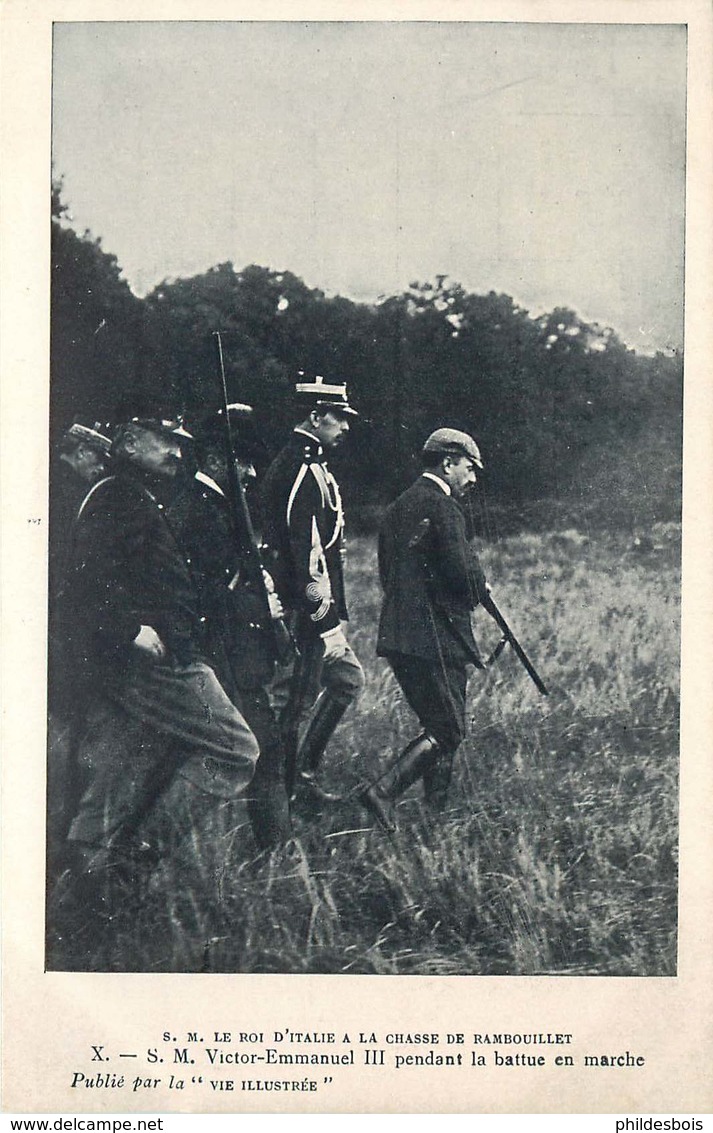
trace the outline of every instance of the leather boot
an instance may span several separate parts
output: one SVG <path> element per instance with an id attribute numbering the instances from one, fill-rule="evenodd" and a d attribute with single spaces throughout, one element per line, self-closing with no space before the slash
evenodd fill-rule
<path id="1" fill-rule="evenodd" d="M 293 835 L 286 779 L 285 759 L 280 737 L 263 737 L 260 741 L 261 749 L 254 776 L 248 789 L 247 807 L 255 842 L 260 850 L 271 850 L 289 841 Z"/>
<path id="2" fill-rule="evenodd" d="M 141 907 L 146 894 L 150 878 L 160 859 L 156 850 L 145 841 L 127 842 L 118 837 L 112 845 L 99 848 L 79 843 L 68 843 L 72 864 L 68 871 L 68 891 L 73 902 L 89 917 L 107 922 L 114 920 L 119 912 Z"/>
<path id="3" fill-rule="evenodd" d="M 435 740 L 425 732 L 408 745 L 384 776 L 372 786 L 365 789 L 360 797 L 363 804 L 386 830 L 391 831 L 396 829 L 394 803 L 413 783 L 426 774 L 438 752 Z"/>
<path id="4" fill-rule="evenodd" d="M 260 850 L 270 850 L 290 840 L 293 834 L 288 797 L 283 780 L 274 779 L 262 779 L 256 783 L 253 779 L 247 805 L 255 842 Z"/>
<path id="5" fill-rule="evenodd" d="M 297 726 L 283 724 L 281 730 L 282 745 L 285 753 L 284 766 L 284 778 L 288 800 L 294 797 L 297 772 L 298 745 L 299 741 Z"/>
<path id="6" fill-rule="evenodd" d="M 349 705 L 337 700 L 326 690 L 320 698 L 313 716 L 306 731 L 299 749 L 297 763 L 300 768 L 297 780 L 299 786 L 303 787 L 318 802 L 338 802 L 339 796 L 326 791 L 316 783 L 316 773 L 320 765 L 327 745 Z"/>
<path id="7" fill-rule="evenodd" d="M 436 761 L 423 773 L 424 797 L 424 803 L 427 809 L 433 814 L 439 814 L 445 809 L 452 772 L 454 757 L 454 752 L 439 751 Z"/>

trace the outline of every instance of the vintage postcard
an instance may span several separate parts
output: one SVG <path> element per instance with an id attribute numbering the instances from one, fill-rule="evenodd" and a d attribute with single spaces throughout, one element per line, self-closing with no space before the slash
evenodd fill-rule
<path id="1" fill-rule="evenodd" d="M 705 2 L 299 4 L 7 0 L 1 13 L 3 205 L 2 226 L 4 1112 L 17 1113 L 668 1113 L 699 1115 L 711 1111 L 713 904 L 711 633 L 711 76 L 713 13 Z"/>

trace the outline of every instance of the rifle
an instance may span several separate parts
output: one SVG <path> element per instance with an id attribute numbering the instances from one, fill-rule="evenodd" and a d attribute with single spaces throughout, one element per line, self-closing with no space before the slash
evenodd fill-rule
<path id="1" fill-rule="evenodd" d="M 268 591 L 258 546 L 243 486 L 238 472 L 231 423 L 221 337 L 221 332 L 215 330 L 218 366 L 222 397 L 222 409 L 225 421 L 224 441 L 228 479 L 228 498 L 234 534 L 247 581 L 260 603 L 262 620 L 270 638 L 274 660 L 282 660 L 288 652 L 294 652 L 294 640 L 284 620 L 273 618 L 270 609 Z"/>
<path id="2" fill-rule="evenodd" d="M 473 664 L 480 668 L 486 668 L 500 656 L 505 644 L 509 644 L 541 694 L 548 695 L 548 690 L 494 601 L 489 591 L 481 601 L 482 606 L 495 621 L 502 633 L 502 638 L 485 663 L 473 652 L 472 648 L 446 611 L 438 609 L 452 634 L 466 651 Z M 414 550 L 419 549 L 430 528 L 430 519 L 426 517 L 419 524 L 414 534 L 408 543 L 408 548 Z"/>
<path id="3" fill-rule="evenodd" d="M 500 652 L 504 644 L 509 643 L 515 654 L 542 695 L 548 695 L 548 690 L 541 678 L 500 611 L 490 593 L 480 602 L 502 631 L 503 637 L 502 641 L 499 645 Z M 498 652 L 498 647 L 496 647 L 496 655 Z"/>

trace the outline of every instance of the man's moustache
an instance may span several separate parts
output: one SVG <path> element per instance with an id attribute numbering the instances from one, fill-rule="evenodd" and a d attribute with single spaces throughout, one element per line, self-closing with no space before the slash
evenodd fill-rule
<path id="1" fill-rule="evenodd" d="M 167 473 L 172 475 L 178 472 L 182 466 L 181 459 L 176 457 L 167 457 L 161 467 Z"/>

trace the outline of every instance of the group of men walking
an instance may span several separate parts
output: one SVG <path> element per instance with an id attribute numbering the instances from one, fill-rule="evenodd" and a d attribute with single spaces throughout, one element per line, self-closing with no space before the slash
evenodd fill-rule
<path id="1" fill-rule="evenodd" d="M 344 513 L 339 488 L 327 457 L 345 438 L 356 415 L 343 384 L 301 378 L 295 389 L 298 423 L 286 445 L 268 467 L 261 486 L 262 579 L 246 568 L 256 547 L 243 545 L 230 507 L 231 459 L 243 490 L 254 477 L 260 446 L 246 406 L 227 407 L 234 453 L 225 446 L 225 411 L 199 420 L 190 428 L 157 413 L 140 413 L 120 423 L 111 441 L 99 427 L 72 426 L 65 438 L 62 456 L 64 479 L 53 486 L 50 710 L 67 721 L 67 777 L 53 789 L 65 792 L 66 843 L 76 876 L 95 882 L 118 862 L 135 869 L 147 842 L 141 836 L 157 804 L 179 779 L 186 790 L 246 801 L 258 847 L 270 849 L 290 839 L 295 796 L 322 808 L 339 800 L 320 783 L 325 752 L 339 721 L 364 690 L 364 672 L 348 640 L 344 570 Z M 457 500 L 473 486 L 482 463 L 476 441 L 460 431 L 438 428 L 423 444 L 423 474 L 386 512 L 380 535 L 378 563 L 384 599 L 376 651 L 387 659 L 422 731 L 369 786 L 373 763 L 357 768 L 362 806 L 388 831 L 396 826 L 395 803 L 420 778 L 426 805 L 438 811 L 445 803 L 454 755 L 464 736 L 467 665 L 480 663 L 470 624 L 470 611 L 488 593 L 485 578 L 467 539 L 465 518 Z"/>

